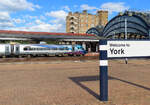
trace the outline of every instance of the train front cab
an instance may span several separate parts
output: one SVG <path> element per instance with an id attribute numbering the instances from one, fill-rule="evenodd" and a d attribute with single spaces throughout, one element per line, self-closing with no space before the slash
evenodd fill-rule
<path id="1" fill-rule="evenodd" d="M 86 52 L 82 46 L 80 45 L 73 45 L 72 48 L 72 55 L 75 56 L 83 56 L 87 53 Z"/>

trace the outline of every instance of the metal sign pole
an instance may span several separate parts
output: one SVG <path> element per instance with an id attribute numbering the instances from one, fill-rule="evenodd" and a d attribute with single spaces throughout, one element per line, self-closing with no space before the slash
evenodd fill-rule
<path id="1" fill-rule="evenodd" d="M 125 17 L 125 38 L 127 41 L 127 19 Z M 128 64 L 128 60 L 129 59 L 125 58 L 125 63 Z"/>
<path id="2" fill-rule="evenodd" d="M 125 17 L 125 39 L 127 39 L 127 19 Z"/>
<path id="3" fill-rule="evenodd" d="M 103 101 L 108 101 L 108 67 L 107 52 L 107 40 L 101 40 L 99 41 L 100 47 L 100 68 L 99 66 L 100 72 L 100 100 Z"/>

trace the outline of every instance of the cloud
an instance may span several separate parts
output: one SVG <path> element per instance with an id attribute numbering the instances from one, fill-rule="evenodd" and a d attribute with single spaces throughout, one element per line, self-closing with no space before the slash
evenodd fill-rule
<path id="1" fill-rule="evenodd" d="M 0 8 L 3 10 L 14 11 L 27 10 L 31 10 L 32 11 L 36 9 L 34 8 L 39 8 L 37 9 L 42 8 L 38 5 L 35 5 L 31 3 L 26 1 L 27 0 L 3 0 L 5 1 L 1 1 L 0 4 Z"/>
<path id="2" fill-rule="evenodd" d="M 25 0 L 1 0 L 0 5 L 0 11 L 15 12 L 19 11 L 26 10 L 34 11 L 36 7 L 37 8 L 39 8 L 37 9 L 42 8 L 38 5 L 35 5 L 30 2 L 28 2 Z"/>
<path id="3" fill-rule="evenodd" d="M 17 18 L 18 19 L 14 18 L 13 17 L 12 21 L 17 24 L 24 23 L 26 22 L 26 20 Z"/>
<path id="4" fill-rule="evenodd" d="M 37 16 L 25 15 L 22 17 L 25 19 L 34 20 L 32 19 L 37 19 L 38 17 Z"/>
<path id="5" fill-rule="evenodd" d="M 18 18 L 14 19 L 16 18 L 11 18 L 11 14 L 15 12 L 26 10 L 33 11 L 36 9 L 42 8 L 38 5 L 34 5 L 33 3 L 29 2 L 26 0 L 1 0 L 0 3 L 0 29 L 5 29 L 16 26 L 13 24 L 18 24 L 23 23 L 26 21 L 22 19 L 16 19 Z"/>
<path id="6" fill-rule="evenodd" d="M 14 25 L 8 12 L 0 12 L 0 27 L 1 29 L 11 27 L 15 26 Z"/>
<path id="7" fill-rule="evenodd" d="M 0 12 L 0 22 L 3 21 L 9 21 L 10 20 L 10 16 L 8 12 Z"/>
<path id="8" fill-rule="evenodd" d="M 64 6 L 61 8 L 67 11 L 71 11 L 69 7 L 68 6 Z"/>
<path id="9" fill-rule="evenodd" d="M 14 24 L 11 22 L 2 22 L 4 23 L 0 23 L 0 28 L 6 29 L 12 27 L 14 27 Z"/>
<path id="10" fill-rule="evenodd" d="M 46 20 L 46 17 L 42 15 L 40 15 L 40 19 L 42 20 Z"/>
<path id="11" fill-rule="evenodd" d="M 129 8 L 129 6 L 125 6 L 125 3 L 123 2 L 108 2 L 103 4 L 99 7 L 103 10 L 106 10 L 110 12 L 108 13 L 117 12 L 121 12 L 125 10 L 128 10 Z"/>
<path id="12" fill-rule="evenodd" d="M 46 15 L 34 16 L 26 15 L 25 18 L 21 19 L 13 19 L 14 21 L 19 23 L 20 21 L 25 19 L 26 20 L 25 22 L 27 23 L 24 23 L 24 26 L 18 27 L 11 27 L 7 29 L 11 30 L 15 30 L 28 31 L 33 31 L 38 32 L 36 31 L 43 32 L 65 32 L 65 26 L 66 28 L 65 23 L 66 23 L 65 20 L 68 13 L 62 10 L 58 10 L 60 11 L 51 11 L 44 14 Z M 50 21 L 47 21 L 49 17 Z M 30 20 L 32 21 L 28 21 L 28 19 Z"/>
<path id="13" fill-rule="evenodd" d="M 37 24 L 43 24 L 43 23 L 40 19 L 36 19 L 35 22 Z"/>
<path id="14" fill-rule="evenodd" d="M 73 5 L 74 8 L 78 8 L 78 5 Z"/>
<path id="15" fill-rule="evenodd" d="M 9 27 L 6 29 L 10 30 L 27 31 L 33 31 L 38 32 L 36 31 L 43 32 L 65 32 L 65 20 L 67 13 L 67 12 L 61 10 L 59 11 L 52 11 L 47 14 L 46 14 L 45 12 L 45 16 L 42 15 L 38 16 L 33 16 L 27 15 L 23 18 L 21 19 L 17 18 L 11 19 L 14 21 L 11 21 L 15 24 L 11 26 L 13 27 Z M 24 24 L 21 26 L 17 24 L 22 23 Z M 49 17 L 50 19 L 50 21 L 46 21 L 48 20 Z M 10 17 L 6 15 L 8 18 Z M 60 14 L 59 15 L 59 16 L 56 15 Z M 47 15 L 47 19 L 46 16 L 46 15 Z M 4 27 L 3 29 L 5 29 Z"/>
<path id="16" fill-rule="evenodd" d="M 86 4 L 84 4 L 80 6 L 81 10 L 94 10 L 98 8 L 91 6 L 90 6 Z"/>
<path id="17" fill-rule="evenodd" d="M 55 18 L 51 20 L 50 21 L 51 25 L 55 27 L 55 29 L 53 28 L 50 29 L 57 31 L 55 32 L 65 32 L 66 23 L 65 25 L 66 21 L 65 22 L 66 18 L 66 16 L 69 14 L 65 11 L 63 10 L 59 10 L 57 11 L 53 11 L 45 13 L 45 15 L 50 17 L 51 18 Z"/>
<path id="18" fill-rule="evenodd" d="M 62 10 L 58 10 L 60 11 L 54 11 L 48 12 L 44 15 L 48 16 L 61 19 L 65 19 L 68 14 L 68 13 Z"/>
<path id="19" fill-rule="evenodd" d="M 64 31 L 63 27 L 64 28 L 62 24 L 54 24 L 46 23 L 40 20 L 35 20 L 35 23 L 29 23 L 31 24 L 23 27 L 12 27 L 8 29 L 11 30 L 16 30 L 27 31 L 31 31 L 38 32 L 36 31 L 41 32 L 63 32 Z"/>
<path id="20" fill-rule="evenodd" d="M 27 1 L 29 0 L 2 0 L 0 3 L 0 29 L 13 30 L 31 31 L 35 31 L 50 32 L 65 32 L 65 22 L 66 16 L 69 14 L 65 11 L 69 11 L 71 9 L 67 6 L 64 6 L 62 10 L 55 11 L 51 11 L 46 13 L 43 15 L 42 14 L 38 16 L 25 15 L 19 18 L 11 18 L 11 14 L 16 13 L 20 11 L 28 10 L 29 11 L 34 11 L 36 9 L 40 9 L 41 7 L 30 2 Z M 47 21 L 49 19 L 52 21 Z"/>

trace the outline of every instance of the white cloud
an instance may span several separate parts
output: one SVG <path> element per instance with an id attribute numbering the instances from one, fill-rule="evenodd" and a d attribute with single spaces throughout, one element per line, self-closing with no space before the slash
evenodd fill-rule
<path id="1" fill-rule="evenodd" d="M 36 16 L 27 15 L 23 16 L 23 18 L 31 20 L 33 19 L 37 19 L 39 17 Z"/>
<path id="2" fill-rule="evenodd" d="M 68 6 L 64 6 L 61 8 L 67 11 L 71 11 L 69 7 Z"/>
<path id="3" fill-rule="evenodd" d="M 43 15 L 37 16 L 33 16 L 27 15 L 22 19 L 13 19 L 16 23 L 19 22 L 17 23 L 22 22 L 20 21 L 24 19 L 26 20 L 26 24 L 25 22 L 24 26 L 20 27 L 11 27 L 7 29 L 12 30 L 16 30 L 29 31 L 33 31 L 38 32 L 36 31 L 43 32 L 65 32 L 65 21 L 67 14 L 68 13 L 62 10 L 59 11 L 52 11 L 47 13 L 46 12 L 44 17 Z M 46 21 L 48 17 L 49 19 L 50 17 L 50 21 Z M 32 21 L 28 21 L 28 19 L 30 20 Z"/>
<path id="4" fill-rule="evenodd" d="M 74 8 L 78 8 L 78 5 L 73 5 Z"/>
<path id="5" fill-rule="evenodd" d="M 12 23 L 11 18 L 8 12 L 0 12 L 0 27 L 1 29 L 5 28 L 12 27 L 14 26 L 13 21 Z"/>
<path id="6" fill-rule="evenodd" d="M 13 21 L 13 22 L 17 24 L 21 23 L 25 23 L 26 21 L 23 19 L 18 19 L 20 18 L 15 19 L 15 18 L 11 20 Z"/>
<path id="7" fill-rule="evenodd" d="M 29 10 L 34 11 L 36 7 L 37 8 L 42 8 L 38 5 L 35 5 L 30 2 L 29 2 L 25 0 L 1 0 L 0 5 L 0 11 L 15 12 L 23 10 Z"/>
<path id="8" fill-rule="evenodd" d="M 16 30 L 27 31 L 31 31 L 38 32 L 36 31 L 41 32 L 64 32 L 63 25 L 61 24 L 50 24 L 43 22 L 40 20 L 36 20 L 35 23 L 30 23 L 30 25 L 29 26 L 21 27 L 13 27 L 8 29 L 11 30 Z"/>
<path id="9" fill-rule="evenodd" d="M 69 14 L 67 12 L 63 10 L 58 10 L 60 11 L 54 11 L 48 12 L 44 15 L 51 17 L 55 19 L 50 20 L 51 25 L 53 26 L 55 26 L 50 29 L 55 30 L 56 33 L 57 32 L 65 32 L 65 28 L 66 26 L 65 27 L 66 20 L 65 22 L 66 18 L 66 16 Z M 53 28 L 55 27 L 55 29 Z"/>
<path id="10" fill-rule="evenodd" d="M 33 16 L 27 15 L 23 18 L 21 19 L 17 18 L 19 19 L 16 18 L 12 19 L 16 26 L 12 25 L 12 27 L 9 27 L 6 29 L 10 30 L 14 30 L 29 31 L 33 31 L 38 32 L 36 31 L 43 32 L 65 32 L 65 18 L 67 17 L 64 15 L 68 13 L 64 12 L 66 13 L 62 12 L 60 13 L 63 13 L 62 16 L 58 17 L 60 16 L 56 16 L 54 15 L 59 14 L 58 11 L 52 11 L 54 12 L 49 12 L 50 14 L 48 15 L 52 17 L 49 17 L 49 18 L 53 17 L 52 21 L 51 18 L 50 21 L 45 21 L 47 20 L 46 16 L 41 15 L 39 16 Z M 24 26 L 17 26 L 17 22 L 19 25 L 19 23 L 23 22 L 24 19 Z M 3 29 L 5 29 L 4 27 Z M 28 21 L 29 20 L 31 21 Z"/>
<path id="11" fill-rule="evenodd" d="M 84 4 L 80 6 L 81 10 L 93 10 L 98 9 L 96 7 L 87 5 L 88 4 Z"/>
<path id="12" fill-rule="evenodd" d="M 61 19 L 65 19 L 68 14 L 68 13 L 62 10 L 58 10 L 60 11 L 54 11 L 48 12 L 47 11 L 46 16 L 48 16 Z"/>
<path id="13" fill-rule="evenodd" d="M 37 25 L 42 24 L 46 24 L 39 19 L 36 19 L 35 22 L 35 24 L 39 24 Z"/>
<path id="14" fill-rule="evenodd" d="M 128 10 L 129 8 L 129 6 L 125 6 L 125 3 L 123 2 L 109 2 L 105 3 L 100 6 L 102 10 L 106 10 L 110 12 L 108 13 L 117 12 L 121 12 L 125 10 Z"/>
<path id="15" fill-rule="evenodd" d="M 0 21 L 6 21 L 10 20 L 10 16 L 8 12 L 0 12 Z"/>
<path id="16" fill-rule="evenodd" d="M 38 5 L 33 5 L 34 8 L 41 9 L 42 7 Z"/>
<path id="17" fill-rule="evenodd" d="M 63 10 L 56 11 L 52 11 L 48 12 L 47 13 L 43 15 L 35 16 L 25 15 L 19 18 L 11 18 L 10 14 L 14 13 L 15 12 L 26 10 L 33 11 L 36 9 L 42 8 L 38 5 L 36 5 L 30 2 L 27 1 L 29 0 L 1 0 L 0 5 L 0 29 L 15 30 L 30 31 L 34 31 L 51 32 L 65 32 L 65 19 L 68 13 L 65 11 L 69 11 L 71 9 L 67 6 L 65 6 L 64 5 Z M 52 18 L 51 22 L 46 22 L 47 18 Z M 23 26 L 20 26 L 20 25 L 22 22 Z"/>
<path id="18" fill-rule="evenodd" d="M 29 2 L 26 0 L 1 0 L 0 3 L 0 29 L 4 29 L 8 27 L 12 27 L 16 26 L 14 24 L 24 23 L 26 21 L 22 19 L 19 19 L 11 18 L 11 14 L 15 12 L 26 10 L 34 11 L 34 10 L 38 8 L 38 9 L 41 8 L 39 5 L 34 5 L 33 3 Z"/>
<path id="19" fill-rule="evenodd" d="M 0 22 L 0 28 L 4 29 L 8 29 L 10 27 L 14 27 L 14 24 L 11 22 Z"/>
<path id="20" fill-rule="evenodd" d="M 40 17 L 41 20 L 46 20 L 46 17 L 42 15 Z"/>

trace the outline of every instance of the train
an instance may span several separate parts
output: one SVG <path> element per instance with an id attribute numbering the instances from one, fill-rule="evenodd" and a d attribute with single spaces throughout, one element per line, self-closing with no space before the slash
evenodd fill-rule
<path id="1" fill-rule="evenodd" d="M 63 45 L 47 44 L 0 44 L 0 57 L 13 57 L 11 56 L 20 57 L 24 57 L 28 56 L 26 57 L 37 56 L 83 56 L 87 53 L 81 45 Z"/>

